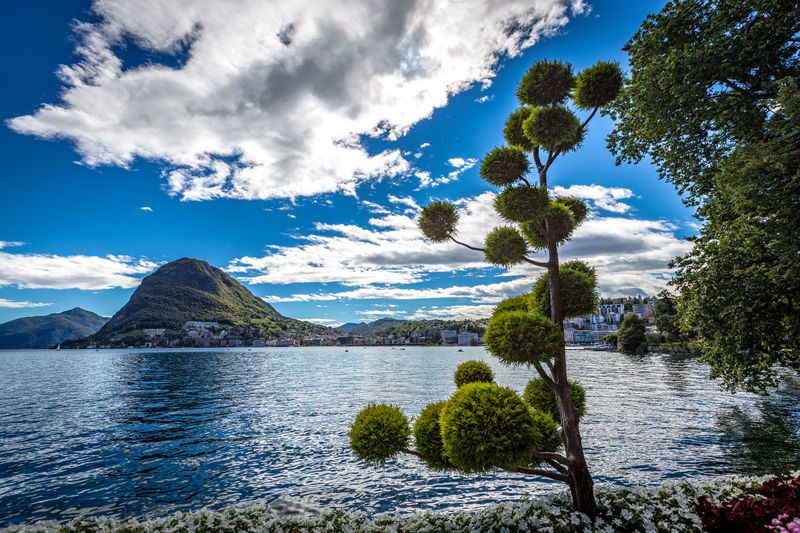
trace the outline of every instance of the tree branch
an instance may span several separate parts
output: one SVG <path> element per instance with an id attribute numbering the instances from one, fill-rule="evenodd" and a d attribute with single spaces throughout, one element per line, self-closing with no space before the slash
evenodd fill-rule
<path id="1" fill-rule="evenodd" d="M 555 389 L 555 383 L 551 376 L 547 374 L 543 367 L 542 367 L 540 362 L 534 361 L 533 363 L 535 368 L 549 388 L 553 390 Z"/>
<path id="2" fill-rule="evenodd" d="M 533 468 L 529 468 L 519 467 L 520 468 L 506 469 L 502 469 L 510 472 L 519 473 L 544 477 L 564 482 L 568 482 L 568 476 L 557 472 L 553 472 L 546 470 Z"/>
<path id="3" fill-rule="evenodd" d="M 549 262 L 542 262 L 531 259 L 527 257 L 524 257 L 523 260 L 528 263 L 537 266 L 544 268 L 548 268 L 549 266 Z"/>
<path id="4" fill-rule="evenodd" d="M 567 467 L 571 465 L 571 461 L 566 457 L 561 454 L 554 452 L 536 452 L 532 455 L 538 459 L 548 461 L 552 461 L 563 466 Z"/>
<path id="5" fill-rule="evenodd" d="M 401 451 L 408 454 L 415 456 L 419 458 L 426 459 L 426 457 L 422 455 L 422 454 L 415 450 L 407 448 L 402 448 Z"/>
<path id="6" fill-rule="evenodd" d="M 599 105 L 593 109 L 593 110 L 587 119 L 581 124 L 580 128 L 581 130 L 585 129 L 585 128 L 595 115 L 599 109 Z"/>
<path id="7" fill-rule="evenodd" d="M 461 245 L 472 250 L 484 252 L 486 250 L 483 248 L 475 247 L 459 241 L 457 240 L 452 236 L 450 236 L 450 239 L 457 244 Z"/>
<path id="8" fill-rule="evenodd" d="M 539 150 L 538 146 L 534 148 L 533 154 L 535 163 L 538 171 L 541 172 L 541 171 L 544 167 L 544 166 L 541 161 Z"/>

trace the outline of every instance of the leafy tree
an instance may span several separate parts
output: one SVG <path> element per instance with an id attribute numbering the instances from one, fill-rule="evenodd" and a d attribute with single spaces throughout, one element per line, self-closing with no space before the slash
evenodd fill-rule
<path id="1" fill-rule="evenodd" d="M 458 212 L 453 204 L 439 201 L 424 207 L 417 223 L 427 239 L 434 242 L 452 242 L 483 253 L 487 262 L 506 267 L 524 263 L 547 270 L 531 293 L 507 299 L 496 307 L 484 337 L 488 350 L 507 365 L 532 365 L 540 377 L 523 397 L 496 384 L 483 382 L 459 383 L 459 389 L 447 402 L 428 405 L 414 427 L 416 450 L 402 447 L 355 450 L 361 457 L 374 458 L 377 451 L 414 453 L 434 469 L 450 468 L 464 472 L 482 471 L 497 468 L 550 478 L 568 483 L 576 509 L 594 517 L 596 510 L 593 482 L 585 459 L 578 422 L 583 413 L 585 392 L 580 385 L 568 380 L 562 320 L 592 311 L 597 303 L 595 270 L 577 260 L 560 265 L 557 251 L 589 213 L 586 204 L 577 198 L 553 196 L 548 187 L 548 172 L 558 158 L 580 147 L 590 120 L 619 93 L 623 74 L 615 63 L 601 62 L 574 75 L 571 65 L 557 61 L 539 61 L 522 78 L 516 94 L 522 106 L 509 116 L 503 133 L 508 145 L 492 149 L 481 162 L 480 175 L 488 182 L 502 189 L 496 196 L 494 208 L 508 224 L 490 231 L 482 248 L 457 239 Z M 546 252 L 546 259 L 532 259 L 531 252 Z M 583 121 L 577 117 L 576 110 L 586 111 Z"/>
<path id="2" fill-rule="evenodd" d="M 646 335 L 646 325 L 645 320 L 634 313 L 629 313 L 622 322 L 617 333 L 618 339 L 618 349 L 624 353 L 634 354 L 638 354 L 647 352 L 648 346 Z"/>
<path id="3" fill-rule="evenodd" d="M 704 225 L 689 254 L 674 261 L 681 328 L 697 335 L 697 344 L 714 377 L 721 377 L 725 386 L 762 392 L 775 384 L 778 367 L 800 368 L 800 281 L 795 273 L 800 252 L 800 149 L 797 144 L 800 133 L 800 37 L 800 3 L 796 0 L 687 0 L 669 2 L 659 14 L 648 17 L 624 49 L 630 54 L 631 78 L 610 110 L 618 123 L 608 142 L 619 161 L 636 162 L 649 155 L 659 168 L 660 175 L 685 193 L 687 204 L 698 207 L 697 215 Z"/>
<path id="4" fill-rule="evenodd" d="M 655 306 L 655 324 L 658 331 L 663 337 L 666 342 L 670 343 L 682 341 L 681 332 L 679 328 L 677 307 L 674 296 L 665 290 L 659 294 Z"/>
<path id="5" fill-rule="evenodd" d="M 602 339 L 604 343 L 615 345 L 619 344 L 618 343 L 618 334 L 616 333 L 610 333 L 605 335 L 604 335 Z"/>

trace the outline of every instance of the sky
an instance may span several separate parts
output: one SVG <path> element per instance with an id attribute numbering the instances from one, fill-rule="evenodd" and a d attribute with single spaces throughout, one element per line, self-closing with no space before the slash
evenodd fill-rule
<path id="1" fill-rule="evenodd" d="M 496 268 L 485 263 L 481 254 L 450 244 L 426 243 L 414 222 L 420 207 L 440 198 L 455 202 L 461 215 L 460 239 L 480 246 L 488 230 L 504 224 L 492 210 L 493 188 L 479 177 L 480 159 L 502 142 L 503 121 L 517 106 L 515 88 L 528 66 L 542 58 L 570 61 L 576 72 L 600 60 L 613 60 L 628 68 L 622 48 L 648 13 L 660 11 L 664 1 L 511 0 L 337 1 L 336 9 L 321 1 L 108 0 L 16 2 L 0 20 L 2 72 L 12 73 L 0 87 L 0 321 L 81 307 L 108 317 L 124 305 L 143 277 L 165 263 L 184 256 L 202 259 L 227 271 L 283 314 L 327 325 L 391 318 L 483 318 L 505 297 L 528 291 L 541 272 L 533 267 Z M 554 193 L 582 196 L 592 208 L 591 216 L 562 249 L 561 259 L 581 258 L 597 268 L 600 294 L 614 296 L 658 293 L 672 275 L 667 263 L 690 248 L 684 237 L 696 233 L 696 222 L 671 185 L 661 180 L 651 163 L 616 166 L 604 140 L 614 125 L 608 117 L 596 117 L 580 150 L 560 158 L 548 174 Z"/>

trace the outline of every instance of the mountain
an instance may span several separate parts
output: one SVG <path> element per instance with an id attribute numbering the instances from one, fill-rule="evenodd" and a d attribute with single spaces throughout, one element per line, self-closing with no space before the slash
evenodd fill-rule
<path id="1" fill-rule="evenodd" d="M 282 316 L 272 306 L 258 298 L 228 274 L 204 261 L 190 258 L 182 258 L 164 265 L 144 279 L 128 301 L 89 341 L 102 344 L 120 342 L 127 338 L 134 338 L 141 335 L 141 330 L 147 328 L 164 328 L 178 330 L 188 321 L 218 322 L 222 325 L 259 328 L 267 334 L 294 327 L 301 329 L 311 328 L 312 325 Z"/>
<path id="2" fill-rule="evenodd" d="M 109 319 L 78 307 L 64 312 L 41 316 L 22 318 L 0 324 L 0 349 L 11 348 L 47 348 L 71 340 L 79 339 L 96 333 Z"/>
<path id="3" fill-rule="evenodd" d="M 374 336 L 378 331 L 403 321 L 393 318 L 384 318 L 371 322 L 347 323 L 337 327 L 336 329 L 344 332 L 367 337 Z"/>

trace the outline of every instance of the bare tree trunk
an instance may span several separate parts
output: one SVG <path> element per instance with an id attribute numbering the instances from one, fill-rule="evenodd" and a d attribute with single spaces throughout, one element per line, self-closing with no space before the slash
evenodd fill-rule
<path id="1" fill-rule="evenodd" d="M 597 515 L 597 507 L 593 489 L 593 481 L 585 459 L 579 427 L 579 419 L 568 381 L 565 350 L 562 335 L 562 344 L 559 353 L 555 356 L 553 371 L 554 390 L 560 414 L 565 452 L 569 463 L 567 467 L 568 481 L 575 508 L 593 518 Z M 563 315 L 561 303 L 561 285 L 557 244 L 551 231 L 548 230 L 549 244 L 548 248 L 550 260 L 548 270 L 550 285 L 551 318 L 563 331 Z"/>

